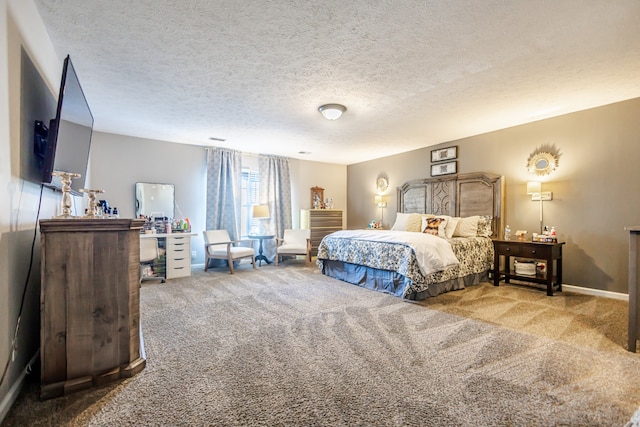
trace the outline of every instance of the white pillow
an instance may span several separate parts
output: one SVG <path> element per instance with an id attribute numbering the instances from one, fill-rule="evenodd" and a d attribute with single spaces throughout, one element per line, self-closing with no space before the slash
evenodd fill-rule
<path id="1" fill-rule="evenodd" d="M 447 215 L 438 215 L 437 218 L 444 218 L 445 220 L 444 224 L 441 224 L 442 227 L 439 233 L 440 237 L 444 237 L 448 239 L 452 238 L 457 225 L 460 218 L 456 217 L 452 217 Z"/>
<path id="2" fill-rule="evenodd" d="M 447 239 L 451 239 L 453 236 L 456 228 L 460 220 L 460 218 L 456 217 L 448 217 L 445 229 L 445 235 Z"/>
<path id="3" fill-rule="evenodd" d="M 391 230 L 400 231 L 406 231 L 408 222 L 409 221 L 409 217 L 411 214 L 397 212 L 396 219 L 394 224 L 391 229 Z"/>
<path id="4" fill-rule="evenodd" d="M 395 222 L 391 229 L 397 231 L 403 231 L 422 232 L 421 223 L 423 217 L 433 217 L 433 215 L 413 213 L 402 213 L 398 212 L 396 218 Z"/>
<path id="5" fill-rule="evenodd" d="M 453 234 L 454 237 L 476 237 L 478 230 L 478 224 L 479 216 L 470 216 L 472 217 L 459 218 L 457 225 Z"/>
<path id="6" fill-rule="evenodd" d="M 418 233 L 423 230 L 419 227 L 422 225 L 422 214 L 409 214 L 409 221 L 407 222 L 407 226 L 406 231 L 414 231 Z"/>

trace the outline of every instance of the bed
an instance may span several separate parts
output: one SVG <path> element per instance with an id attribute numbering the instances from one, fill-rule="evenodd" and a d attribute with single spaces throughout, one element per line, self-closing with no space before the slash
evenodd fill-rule
<path id="1" fill-rule="evenodd" d="M 411 300 L 420 300 L 487 281 L 493 262 L 493 247 L 491 239 L 499 236 L 504 216 L 504 177 L 495 174 L 480 172 L 409 181 L 397 189 L 397 218 L 392 230 L 344 230 L 326 235 L 318 247 L 317 265 L 325 275 L 360 286 Z M 452 252 L 456 262 L 452 262 L 450 258 Z"/>

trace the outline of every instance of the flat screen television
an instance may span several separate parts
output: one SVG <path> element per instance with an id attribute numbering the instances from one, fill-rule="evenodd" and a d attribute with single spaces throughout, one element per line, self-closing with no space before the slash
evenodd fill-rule
<path id="1" fill-rule="evenodd" d="M 61 171 L 81 174 L 81 177 L 71 180 L 71 193 L 75 195 L 82 195 L 79 190 L 85 186 L 94 120 L 69 55 L 64 61 L 60 88 L 55 119 L 50 120 L 42 155 L 42 183 L 46 186 L 57 190 L 61 190 L 62 185 L 60 176 L 53 176 L 53 171 Z"/>

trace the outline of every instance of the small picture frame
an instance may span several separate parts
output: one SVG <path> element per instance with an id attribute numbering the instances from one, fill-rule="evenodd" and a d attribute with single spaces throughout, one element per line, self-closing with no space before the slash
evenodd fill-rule
<path id="1" fill-rule="evenodd" d="M 450 147 L 434 150 L 431 151 L 431 163 L 437 162 L 456 159 L 457 157 L 457 146 Z"/>
<path id="2" fill-rule="evenodd" d="M 320 209 L 324 208 L 324 188 L 316 186 L 311 188 L 311 208 L 314 209 Z"/>
<path id="3" fill-rule="evenodd" d="M 452 162 L 440 163 L 431 165 L 431 176 L 439 176 L 444 175 L 453 174 L 457 173 L 457 161 L 450 161 Z"/>

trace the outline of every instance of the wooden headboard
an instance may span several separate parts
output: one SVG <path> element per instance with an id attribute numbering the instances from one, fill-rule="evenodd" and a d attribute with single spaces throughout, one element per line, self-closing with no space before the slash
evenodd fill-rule
<path id="1" fill-rule="evenodd" d="M 409 181 L 397 189 L 398 212 L 411 213 L 422 213 L 460 217 L 466 217 L 476 215 L 491 215 L 493 219 L 492 229 L 493 233 L 492 237 L 502 237 L 504 212 L 504 177 L 494 174 L 478 172 L 476 173 L 460 174 L 434 178 L 428 178 Z"/>

